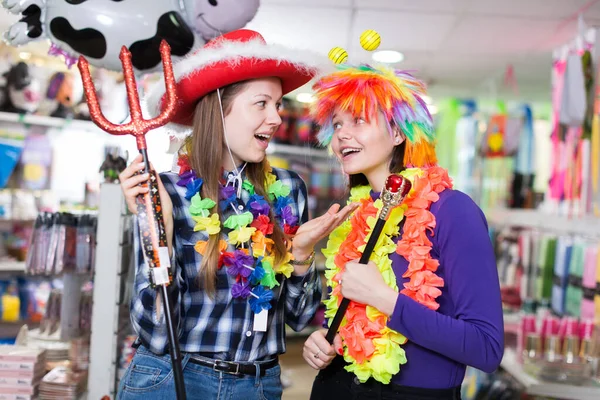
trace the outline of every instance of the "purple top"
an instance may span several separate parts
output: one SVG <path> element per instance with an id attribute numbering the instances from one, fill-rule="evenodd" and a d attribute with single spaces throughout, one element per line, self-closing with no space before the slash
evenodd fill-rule
<path id="1" fill-rule="evenodd" d="M 406 336 L 409 340 L 403 347 L 406 353 L 407 363 L 401 366 L 399 373 L 391 381 L 400 385 L 425 388 L 448 388 L 461 385 L 467 364 L 488 373 L 497 369 L 503 356 L 504 342 L 503 318 L 499 282 L 494 253 L 488 232 L 486 219 L 477 205 L 464 193 L 454 190 L 443 191 L 438 201 L 433 203 L 430 210 L 436 216 L 436 226 L 433 236 L 427 234 L 433 245 L 431 256 L 441 262 L 437 273 L 445 282 L 441 296 L 437 298 L 440 308 L 436 311 L 429 309 L 404 295 L 399 295 L 394 311 L 388 322 L 388 326 Z M 401 289 L 408 278 L 401 278 L 408 266 L 407 260 L 394 252 L 391 256 L 393 270 L 398 278 L 398 285 Z M 374 198 L 380 197 L 378 193 L 373 193 Z"/>

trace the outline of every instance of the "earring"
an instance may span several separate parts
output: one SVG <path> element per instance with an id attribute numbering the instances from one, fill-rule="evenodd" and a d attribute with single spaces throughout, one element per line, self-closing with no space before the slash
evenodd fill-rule
<path id="1" fill-rule="evenodd" d="M 397 144 L 401 143 L 400 142 L 400 138 L 398 137 L 396 137 L 395 142 Z"/>

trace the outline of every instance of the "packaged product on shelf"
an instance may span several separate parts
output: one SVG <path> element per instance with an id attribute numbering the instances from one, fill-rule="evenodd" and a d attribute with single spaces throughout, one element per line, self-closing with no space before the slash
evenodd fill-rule
<path id="1" fill-rule="evenodd" d="M 315 128 L 314 121 L 311 116 L 309 108 L 303 108 L 298 114 L 296 121 L 296 127 L 295 131 L 296 135 L 295 140 L 296 144 L 301 145 L 311 144 L 315 143 Z"/>
<path id="2" fill-rule="evenodd" d="M 5 188 L 13 171 L 17 165 L 19 158 L 23 149 L 25 136 L 24 132 L 14 131 L 9 131 L 2 129 L 4 130 L 0 130 L 0 188 Z M 2 202 L 0 199 L 0 209 L 2 209 Z M 2 215 L 0 211 L 0 219 Z"/>
<path id="3" fill-rule="evenodd" d="M 83 337 L 71 340 L 71 346 L 69 352 L 69 359 L 71 362 L 71 367 L 73 371 L 87 371 L 89 366 L 90 342 L 89 336 L 85 336 Z"/>
<path id="4" fill-rule="evenodd" d="M 8 220 L 12 219 L 12 193 L 8 190 L 0 190 L 0 220 Z"/>
<path id="5" fill-rule="evenodd" d="M 520 353 L 525 372 L 546 381 L 577 385 L 584 385 L 589 383 L 596 371 L 598 360 L 597 350 L 594 350 L 594 343 L 596 335 L 593 323 L 588 320 L 580 321 L 573 317 L 564 317 L 559 320 L 549 315 L 542 320 L 541 329 L 537 330 L 536 322 L 528 317 L 521 321 L 521 330 L 524 335 L 524 345 Z"/>
<path id="6" fill-rule="evenodd" d="M 3 345 L 5 346 L 0 346 L 0 398 L 9 398 L 8 395 L 19 395 L 21 399 L 30 396 L 33 398 L 37 393 L 38 386 L 45 372 L 46 351 L 42 350 L 34 349 L 28 347 Z"/>
<path id="7" fill-rule="evenodd" d="M 42 379 L 39 388 L 40 399 L 52 399 L 73 400 L 77 399 L 85 392 L 87 385 L 87 371 L 76 372 L 67 367 L 62 366 L 54 368 Z"/>
<path id="8" fill-rule="evenodd" d="M 60 274 L 64 272 L 73 272 L 75 268 L 76 230 L 76 219 L 72 214 L 61 213 L 58 218 L 57 225 L 57 245 L 53 268 L 53 272 L 56 274 Z"/>
<path id="9" fill-rule="evenodd" d="M 39 323 L 46 311 L 46 306 L 51 290 L 51 286 L 49 282 L 35 280 L 21 279 L 19 282 L 19 293 L 21 308 L 20 314 L 21 320 L 33 323 Z"/>
<path id="10" fill-rule="evenodd" d="M 334 199 L 339 199 L 344 196 L 347 190 L 346 184 L 343 172 L 339 169 L 331 169 L 330 192 L 330 196 Z"/>
<path id="11" fill-rule="evenodd" d="M 40 333 L 50 336 L 57 332 L 60 327 L 61 304 L 62 298 L 62 293 L 59 289 L 55 289 L 51 291 L 51 292 L 47 302 L 46 311 L 44 316 L 41 321 L 39 329 Z"/>
<path id="12" fill-rule="evenodd" d="M 0 281 L 0 312 L 1 320 L 5 322 L 15 322 L 20 320 L 20 300 L 16 281 Z"/>
<path id="13" fill-rule="evenodd" d="M 96 240 L 96 233 L 97 217 L 85 214 L 78 216 L 66 213 L 44 213 L 39 215 L 34 226 L 34 230 L 31 236 L 26 266 L 28 273 L 35 275 L 57 275 L 63 272 L 80 273 L 84 274 L 92 272 L 94 263 Z"/>
<path id="14" fill-rule="evenodd" d="M 82 288 L 82 293 L 80 301 L 79 318 L 79 324 L 80 332 L 86 334 L 91 332 L 93 301 L 92 288 Z"/>
<path id="15" fill-rule="evenodd" d="M 283 106 L 280 115 L 282 122 L 275 133 L 273 138 L 276 143 L 289 144 L 291 143 L 291 131 L 293 124 L 293 117 L 292 112 L 289 108 L 289 100 L 283 98 Z"/>
<path id="16" fill-rule="evenodd" d="M 30 130 L 25 140 L 24 148 L 20 160 L 22 174 L 20 178 L 20 187 L 24 189 L 36 190 L 49 189 L 50 175 L 50 170 L 52 162 L 52 151 L 50 139 L 46 133 L 46 128 L 33 126 Z"/>
<path id="17" fill-rule="evenodd" d="M 314 195 L 321 198 L 327 197 L 329 195 L 329 191 L 331 175 L 331 168 L 328 163 L 320 162 L 316 162 L 311 166 L 313 167 L 311 175 L 310 186 L 310 194 Z"/>

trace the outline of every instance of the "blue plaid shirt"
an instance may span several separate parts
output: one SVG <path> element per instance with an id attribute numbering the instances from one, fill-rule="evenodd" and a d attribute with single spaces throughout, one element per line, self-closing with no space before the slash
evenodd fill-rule
<path id="1" fill-rule="evenodd" d="M 236 279 L 227 274 L 224 267 L 217 272 L 216 292 L 213 300 L 198 285 L 198 277 L 202 256 L 193 249 L 197 241 L 209 239 L 205 231 L 193 231 L 195 223 L 188 210 L 190 203 L 185 197 L 185 188 L 175 185 L 179 178 L 175 172 L 159 174 L 173 204 L 174 231 L 172 264 L 175 284 L 169 286 L 174 321 L 177 322 L 181 352 L 218 354 L 220 358 L 231 361 L 253 361 L 269 358 L 285 352 L 285 323 L 296 331 L 302 330 L 313 318 L 321 300 L 321 281 L 313 263 L 303 276 L 292 276 L 288 279 L 281 275 L 276 275 L 280 284 L 273 289 L 274 295 L 268 315 L 267 332 L 253 331 L 254 316 L 247 299 L 234 299 L 231 294 L 231 288 Z M 131 318 L 139 342 L 156 354 L 165 354 L 168 349 L 168 339 L 164 313 L 160 310 L 158 319 L 155 304 L 158 291 L 150 287 L 147 264 L 144 260 L 139 238 L 139 231 L 135 228 L 136 236 L 135 240 L 137 263 L 134 294 L 131 305 Z M 295 172 L 273 168 L 273 172 L 282 182 L 290 187 L 293 200 L 292 210 L 302 223 L 308 221 L 307 191 L 303 181 Z M 244 204 L 248 202 L 249 194 L 243 189 L 241 199 Z M 234 212 L 230 207 L 224 213 L 223 221 Z M 221 234 L 222 240 L 227 240 L 228 229 L 224 228 Z M 227 251 L 234 251 L 234 246 L 230 245 Z"/>

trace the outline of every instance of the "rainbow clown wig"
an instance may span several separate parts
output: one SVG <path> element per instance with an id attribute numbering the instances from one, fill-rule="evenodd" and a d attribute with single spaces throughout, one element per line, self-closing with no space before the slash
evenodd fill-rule
<path id="1" fill-rule="evenodd" d="M 349 112 L 356 116 L 363 116 L 367 122 L 372 118 L 377 118 L 377 112 L 381 111 L 386 117 L 391 135 L 391 124 L 398 126 L 406 137 L 404 163 L 405 167 L 426 167 L 436 165 L 435 140 L 432 118 L 422 97 L 426 92 L 424 83 L 413 77 L 410 73 L 385 67 L 375 67 L 368 65 L 354 66 L 340 63 L 335 72 L 320 78 L 314 86 L 316 100 L 315 111 L 317 122 L 321 127 L 318 137 L 319 142 L 326 147 L 330 144 L 334 133 L 332 118 L 336 109 Z"/>

